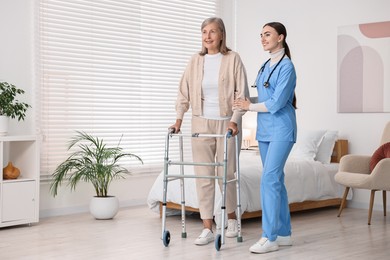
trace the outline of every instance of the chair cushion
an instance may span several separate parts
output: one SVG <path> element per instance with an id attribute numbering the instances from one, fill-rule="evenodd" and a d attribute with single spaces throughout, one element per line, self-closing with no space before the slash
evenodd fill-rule
<path id="1" fill-rule="evenodd" d="M 385 158 L 390 158 L 390 142 L 389 142 L 380 146 L 374 153 L 371 158 L 370 163 L 370 172 L 372 172 L 376 165 L 379 161 Z"/>

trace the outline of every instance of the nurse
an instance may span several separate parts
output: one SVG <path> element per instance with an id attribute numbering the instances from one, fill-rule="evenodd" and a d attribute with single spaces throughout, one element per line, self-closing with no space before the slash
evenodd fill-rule
<path id="1" fill-rule="evenodd" d="M 278 250 L 280 246 L 287 246 L 292 245 L 290 216 L 287 193 L 284 182 L 284 167 L 289 154 L 296 140 L 297 133 L 296 116 L 295 112 L 296 106 L 295 90 L 296 84 L 296 75 L 294 66 L 291 60 L 290 51 L 286 41 L 287 34 L 285 26 L 278 22 L 272 22 L 264 25 L 261 35 L 261 41 L 264 50 L 270 52 L 270 59 L 265 62 L 260 69 L 255 82 L 258 93 L 255 103 L 251 103 L 248 99 L 240 99 L 234 102 L 234 107 L 243 110 L 257 112 L 257 129 L 256 138 L 258 142 L 263 168 L 261 183 L 262 225 L 263 232 L 260 240 L 250 247 L 250 253 L 265 253 Z"/>

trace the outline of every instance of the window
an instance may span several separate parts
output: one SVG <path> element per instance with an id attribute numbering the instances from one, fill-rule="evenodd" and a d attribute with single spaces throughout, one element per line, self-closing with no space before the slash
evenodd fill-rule
<path id="1" fill-rule="evenodd" d="M 116 146 L 121 138 L 120 146 L 126 151 L 137 154 L 144 160 L 144 165 L 140 166 L 139 162 L 130 160 L 124 163 L 129 166 L 132 172 L 154 172 L 162 170 L 167 127 L 175 122 L 175 110 L 174 106 L 179 80 L 191 55 L 199 51 L 201 47 L 200 25 L 205 18 L 218 15 L 218 0 L 189 1 L 183 0 L 170 1 L 112 0 L 74 0 L 70 1 L 52 0 L 40 0 L 39 5 L 39 52 L 38 50 L 40 88 L 37 94 L 40 110 L 37 124 L 43 137 L 41 157 L 41 176 L 50 175 L 58 164 L 67 157 L 67 143 L 76 130 L 83 131 L 101 138 L 110 145 Z M 183 126 L 183 131 L 190 132 L 188 115 Z M 177 154 L 178 150 L 175 145 L 170 152 Z"/>

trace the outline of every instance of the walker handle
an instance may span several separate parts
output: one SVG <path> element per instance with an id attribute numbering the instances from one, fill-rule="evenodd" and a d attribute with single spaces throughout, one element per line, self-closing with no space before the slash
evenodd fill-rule
<path id="1" fill-rule="evenodd" d="M 227 134 L 226 133 L 227 138 L 228 138 L 232 137 L 233 131 L 232 129 L 228 129 Z"/>

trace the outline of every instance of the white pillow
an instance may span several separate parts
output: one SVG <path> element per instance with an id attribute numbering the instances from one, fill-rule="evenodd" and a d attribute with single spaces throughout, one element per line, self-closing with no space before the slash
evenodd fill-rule
<path id="1" fill-rule="evenodd" d="M 304 130 L 298 129 L 297 140 L 292 149 L 289 156 L 289 159 L 314 161 L 320 144 L 327 130 Z"/>
<path id="2" fill-rule="evenodd" d="M 326 131 L 326 132 L 323 139 L 318 148 L 318 151 L 316 155 L 315 160 L 321 162 L 325 164 L 329 164 L 331 160 L 331 155 L 332 155 L 335 143 L 338 137 L 338 131 Z"/>

